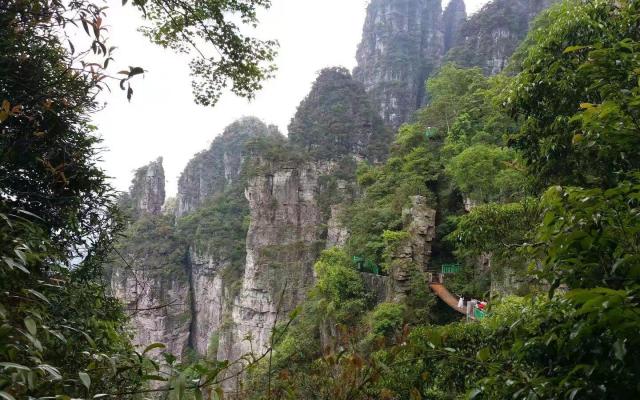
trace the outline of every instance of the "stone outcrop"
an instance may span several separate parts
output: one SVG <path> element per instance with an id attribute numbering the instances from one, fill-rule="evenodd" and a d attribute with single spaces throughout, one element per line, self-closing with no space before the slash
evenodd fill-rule
<path id="1" fill-rule="evenodd" d="M 221 192 L 232 183 L 236 181 L 240 174 L 244 160 L 243 154 L 246 142 L 251 139 L 273 135 L 280 135 L 275 127 L 266 125 L 257 118 L 247 117 L 237 121 L 225 128 L 224 132 L 214 140 L 210 148 L 196 155 L 187 165 L 179 179 L 176 212 L 176 216 L 181 217 L 197 209 L 205 199 L 210 198 Z"/>
<path id="2" fill-rule="evenodd" d="M 326 246 L 327 248 L 336 247 L 342 247 L 346 244 L 349 234 L 347 228 L 342 224 L 341 219 L 345 210 L 345 206 L 342 204 L 331 205 L 331 216 L 327 224 L 327 233 Z"/>
<path id="3" fill-rule="evenodd" d="M 403 123 L 408 121 L 414 111 L 425 103 L 424 81 L 439 65 L 444 52 L 444 37 L 441 24 L 442 20 L 441 0 L 372 0 L 367 7 L 367 14 L 363 30 L 362 40 L 357 51 L 357 66 L 354 70 L 354 78 L 363 83 L 383 119 L 394 131 Z"/>
<path id="4" fill-rule="evenodd" d="M 482 68 L 486 74 L 494 75 L 501 72 L 507 65 L 510 58 L 529 31 L 531 21 L 543 10 L 547 8 L 558 0 L 493 0 L 475 14 L 461 27 L 454 47 L 445 58 L 449 61 L 453 61 L 462 66 L 471 67 L 476 66 Z"/>
<path id="5" fill-rule="evenodd" d="M 350 72 L 343 68 L 326 68 L 320 72 L 309 94 L 300 104 L 289 126 L 289 138 L 292 144 L 309 152 L 317 160 L 336 160 L 349 156 L 360 160 L 381 161 L 385 159 L 388 152 L 388 147 L 392 140 L 392 133 L 388 130 L 372 105 L 362 84 L 352 78 Z"/>
<path id="6" fill-rule="evenodd" d="M 466 6 L 464 0 L 451 0 L 447 6 L 443 14 L 443 20 L 444 48 L 445 52 L 451 49 L 458 41 L 461 28 L 466 21 L 467 17 Z"/>
<path id="7" fill-rule="evenodd" d="M 163 158 L 162 157 L 137 170 L 131 186 L 129 195 L 134 209 L 137 213 L 146 213 L 156 215 L 161 213 L 163 205 L 165 201 L 165 177 L 163 165 Z"/>
<path id="8" fill-rule="evenodd" d="M 230 306 L 232 299 L 222 273 L 229 265 L 228 259 L 216 257 L 216 254 L 200 254 L 192 247 L 189 256 L 190 290 L 193 297 L 192 306 L 193 314 L 190 326 L 190 343 L 197 354 L 213 358 L 218 356 L 220 335 L 225 316 L 230 314 Z"/>
<path id="9" fill-rule="evenodd" d="M 129 259 L 135 261 L 134 268 L 115 268 L 111 278 L 111 285 L 114 296 L 122 300 L 126 307 L 127 312 L 131 315 L 131 324 L 134 329 L 133 344 L 143 348 L 153 343 L 164 343 L 168 351 L 179 356 L 184 353 L 189 343 L 191 313 L 188 281 L 184 271 L 177 270 L 172 274 L 167 274 L 161 270 L 164 266 L 141 259 L 135 260 L 132 254 L 125 254 Z"/>
<path id="10" fill-rule="evenodd" d="M 319 181 L 320 175 L 331 173 L 332 163 L 313 162 L 296 165 L 279 165 L 265 159 L 263 167 L 267 172 L 250 179 L 246 190 L 251 212 L 251 221 L 246 243 L 247 257 L 242 287 L 233 307 L 233 325 L 231 339 L 231 354 L 227 354 L 227 359 L 236 359 L 252 351 L 258 355 L 269 346 L 271 331 L 277 319 L 281 322 L 286 320 L 288 313 L 304 299 L 307 290 L 313 281 L 313 264 L 324 244 L 322 233 L 323 216 L 317 200 L 320 185 Z M 249 336 L 251 340 L 242 340 Z"/>
<path id="11" fill-rule="evenodd" d="M 432 245 L 436 235 L 436 210 L 428 207 L 426 198 L 422 196 L 413 196 L 411 199 L 412 207 L 403 210 L 403 220 L 404 230 L 407 234 L 407 238 L 401 241 L 396 248 L 391 267 L 390 276 L 392 280 L 392 299 L 399 302 L 405 299 L 411 290 L 411 280 L 414 273 L 423 274 L 427 272 L 431 256 Z"/>
<path id="12" fill-rule="evenodd" d="M 443 13 L 441 0 L 372 0 L 368 6 L 362 39 L 357 52 L 357 65 L 353 73 L 355 79 L 363 83 L 374 105 L 386 124 L 395 131 L 402 123 L 409 122 L 414 112 L 424 105 L 428 95 L 425 91 L 425 81 L 446 61 L 452 61 L 464 67 L 482 67 L 487 74 L 496 74 L 502 71 L 519 44 L 528 32 L 530 21 L 541 11 L 557 0 L 494 0 L 477 13 L 467 19 L 466 8 L 463 0 L 451 0 Z"/>

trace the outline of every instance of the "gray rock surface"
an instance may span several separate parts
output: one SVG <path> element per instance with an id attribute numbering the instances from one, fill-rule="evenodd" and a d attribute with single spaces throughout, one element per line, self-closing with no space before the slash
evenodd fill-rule
<path id="1" fill-rule="evenodd" d="M 163 205 L 165 201 L 165 176 L 163 166 L 163 158 L 159 157 L 157 160 L 152 162 L 145 166 L 140 168 L 135 172 L 135 176 L 131 185 L 129 194 L 133 204 L 132 204 L 137 213 L 147 213 L 157 215 L 161 213 Z"/>
<path id="2" fill-rule="evenodd" d="M 353 72 L 354 78 L 363 83 L 380 115 L 388 126 L 395 130 L 403 123 L 410 121 L 414 112 L 426 103 L 425 81 L 446 61 L 452 61 L 464 67 L 482 67 L 486 74 L 497 74 L 505 68 L 509 59 L 529 30 L 529 23 L 538 13 L 558 0 L 494 0 L 467 20 L 466 8 L 463 0 L 451 0 L 443 13 L 441 0 L 372 0 L 368 5 L 361 43 L 357 51 L 357 65 Z"/>
<path id="3" fill-rule="evenodd" d="M 464 0 L 451 0 L 443 13 L 443 19 L 442 26 L 444 37 L 444 48 L 445 52 L 452 48 L 458 41 L 460 30 L 466 21 L 467 17 L 466 6 Z"/>
<path id="4" fill-rule="evenodd" d="M 510 58 L 529 31 L 531 21 L 543 10 L 559 0 L 493 0 L 472 16 L 461 27 L 454 46 L 446 57 L 447 61 L 453 61 L 462 66 L 470 67 L 474 66 L 481 67 L 487 75 L 493 75 L 501 72 L 507 65 Z"/>
<path id="5" fill-rule="evenodd" d="M 166 345 L 168 351 L 179 356 L 184 353 L 189 343 L 191 312 L 188 279 L 179 271 L 173 274 L 165 274 L 159 271 L 158 265 L 147 263 L 143 257 L 137 259 L 134 265 L 134 269 L 122 268 L 115 269 L 111 278 L 111 286 L 113 295 L 122 300 L 126 307 L 127 312 L 131 315 L 131 324 L 134 333 L 133 344 L 144 348 L 153 343 L 162 343 Z"/>
<path id="6" fill-rule="evenodd" d="M 411 199 L 412 207 L 403 210 L 403 219 L 404 229 L 408 234 L 408 238 L 400 243 L 396 250 L 392 264 L 390 274 L 392 281 L 392 299 L 398 302 L 404 300 L 411 291 L 411 279 L 413 273 L 424 274 L 428 271 L 431 256 L 432 244 L 435 239 L 436 217 L 436 210 L 428 207 L 426 198 L 422 196 L 413 196 Z"/>
<path id="7" fill-rule="evenodd" d="M 342 224 L 341 219 L 345 210 L 345 206 L 342 204 L 331 205 L 331 216 L 327 224 L 327 233 L 326 246 L 327 248 L 336 247 L 343 247 L 347 242 L 349 234 L 348 229 Z"/>
<path id="8" fill-rule="evenodd" d="M 394 130 L 409 119 L 413 112 L 425 103 L 424 81 L 439 65 L 444 52 L 444 35 L 442 29 L 442 15 L 441 0 L 372 0 L 367 7 L 367 14 L 363 30 L 362 40 L 357 51 L 357 66 L 354 70 L 354 78 L 362 82 L 385 122 Z"/>
<path id="9" fill-rule="evenodd" d="M 251 212 L 251 221 L 247 238 L 247 258 L 242 288 L 234 303 L 232 316 L 231 353 L 226 355 L 228 359 L 236 359 L 250 352 L 261 354 L 269 345 L 271 332 L 276 321 L 286 321 L 288 314 L 305 298 L 306 292 L 313 281 L 313 264 L 324 244 L 322 233 L 323 218 L 317 199 L 320 175 L 331 173 L 333 163 L 313 162 L 297 165 L 276 165 L 269 161 L 265 161 L 268 172 L 250 179 L 246 192 Z"/>
<path id="10" fill-rule="evenodd" d="M 237 121 L 226 127 L 222 135 L 216 137 L 209 149 L 199 153 L 189 162 L 179 178 L 176 211 L 176 216 L 181 217 L 195 210 L 207 199 L 222 191 L 239 177 L 244 161 L 243 156 L 246 142 L 254 138 L 277 134 L 277 128 L 265 125 L 262 121 L 253 117 L 247 117 Z"/>

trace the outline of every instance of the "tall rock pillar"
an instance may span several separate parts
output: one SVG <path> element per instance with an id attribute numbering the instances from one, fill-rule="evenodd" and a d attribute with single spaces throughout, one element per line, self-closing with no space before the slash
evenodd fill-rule
<path id="1" fill-rule="evenodd" d="M 359 46 L 356 57 L 358 64 L 354 71 L 354 78 L 362 82 L 387 125 L 395 130 L 403 123 L 408 121 L 412 113 L 425 103 L 425 81 L 439 64 L 444 52 L 444 35 L 441 27 L 442 19 L 441 0 L 372 0 L 367 9 L 362 41 Z"/>

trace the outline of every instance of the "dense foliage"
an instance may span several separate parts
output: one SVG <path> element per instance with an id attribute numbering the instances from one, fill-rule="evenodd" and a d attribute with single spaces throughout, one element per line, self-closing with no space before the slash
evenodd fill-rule
<path id="1" fill-rule="evenodd" d="M 339 159 L 347 155 L 353 155 L 373 161 L 383 160 L 387 156 L 390 133 L 376 112 L 367 95 L 363 85 L 352 78 L 348 70 L 341 68 L 326 68 L 320 72 L 309 95 L 302 101 L 289 127 L 289 137 L 292 143 L 304 149 L 317 159 Z"/>
<path id="2" fill-rule="evenodd" d="M 168 378 L 160 377 L 160 364 L 145 353 L 164 346 L 153 343 L 145 352 L 137 352 L 131 344 L 127 326 L 128 316 L 120 303 L 110 296 L 102 279 L 104 265 L 124 224 L 117 207 L 116 196 L 98 165 L 98 140 L 90 116 L 99 109 L 95 96 L 112 82 L 116 82 L 132 98 L 131 79 L 145 71 L 139 67 L 131 67 L 115 78 L 109 72 L 114 62 L 114 48 L 107 44 L 106 8 L 100 1 L 7 0 L 0 5 L 0 398 L 8 400 L 32 398 L 141 398 L 148 390 L 148 381 L 171 381 L 165 391 L 172 390 L 177 398 L 182 398 L 186 388 L 199 395 L 201 387 L 210 386 L 225 364 L 207 365 L 201 362 L 189 368 L 197 383 L 186 383 L 184 368 L 167 354 L 161 372 Z M 183 51 L 197 41 L 204 57 L 208 45 L 215 53 L 193 63 L 196 101 L 211 105 L 230 79 L 234 93 L 250 97 L 272 70 L 267 64 L 273 59 L 273 43 L 258 41 L 240 34 L 231 14 L 239 13 L 243 24 L 256 24 L 256 8 L 270 5 L 268 1 L 212 2 L 136 1 L 132 3 L 142 11 L 152 26 L 146 31 L 155 42 Z M 151 221 L 143 220 L 134 229 L 145 230 Z"/>
<path id="3" fill-rule="evenodd" d="M 383 264 L 390 243 L 385 237 L 396 236 L 403 230 L 402 213 L 412 195 L 424 195 L 438 212 L 438 236 L 434 244 L 432 264 L 457 259 L 464 271 L 446 282 L 450 290 L 481 297 L 481 281 L 490 281 L 494 294 L 511 293 L 522 295 L 493 299 L 489 317 L 481 322 L 407 327 L 406 305 L 382 305 L 351 324 L 343 346 L 314 357 L 292 358 L 280 369 L 278 383 L 287 399 L 313 392 L 317 398 L 552 399 L 633 399 L 640 396 L 638 347 L 640 270 L 638 244 L 640 238 L 637 125 L 638 79 L 637 52 L 639 3 L 635 1 L 565 1 L 552 8 L 537 24 L 546 29 L 534 29 L 517 55 L 517 76 L 486 78 L 476 69 L 466 70 L 447 64 L 428 83 L 431 103 L 420 112 L 417 123 L 404 126 L 398 134 L 389 159 L 383 166 L 360 165 L 357 178 L 364 195 L 353 203 L 345 219 L 352 235 L 344 250 L 350 255 L 362 255 Z M 370 335 L 399 338 L 371 347 Z"/>

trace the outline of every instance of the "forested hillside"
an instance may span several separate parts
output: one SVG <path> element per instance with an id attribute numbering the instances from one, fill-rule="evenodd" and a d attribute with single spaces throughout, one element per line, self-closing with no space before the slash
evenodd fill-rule
<path id="1" fill-rule="evenodd" d="M 322 69 L 291 120 L 287 136 L 256 118 L 247 116 L 231 124 L 187 164 L 178 181 L 177 197 L 167 199 L 162 157 L 136 170 L 128 193 L 115 193 L 98 164 L 98 141 L 90 117 L 100 109 L 95 97 L 111 78 L 102 9 L 91 3 L 35 0 L 0 4 L 0 399 L 389 399 L 640 399 L 640 91 L 640 2 L 633 0 L 494 1 L 467 18 L 464 2 L 453 0 L 445 10 L 437 0 L 371 0 L 353 74 L 341 66 Z M 237 94 L 250 96 L 271 73 L 275 44 L 248 37 L 226 16 L 238 12 L 243 23 L 257 23 L 255 12 L 269 1 L 208 3 L 149 0 L 131 4 L 154 23 L 145 33 L 154 43 L 179 51 L 191 47 L 198 60 L 192 63 L 195 102 L 213 105 L 228 80 Z M 90 37 L 88 53 L 104 61 L 89 65 L 59 33 L 74 24 Z M 115 82 L 130 99 L 142 68 L 130 66 Z M 197 56 L 216 47 L 222 62 Z"/>

